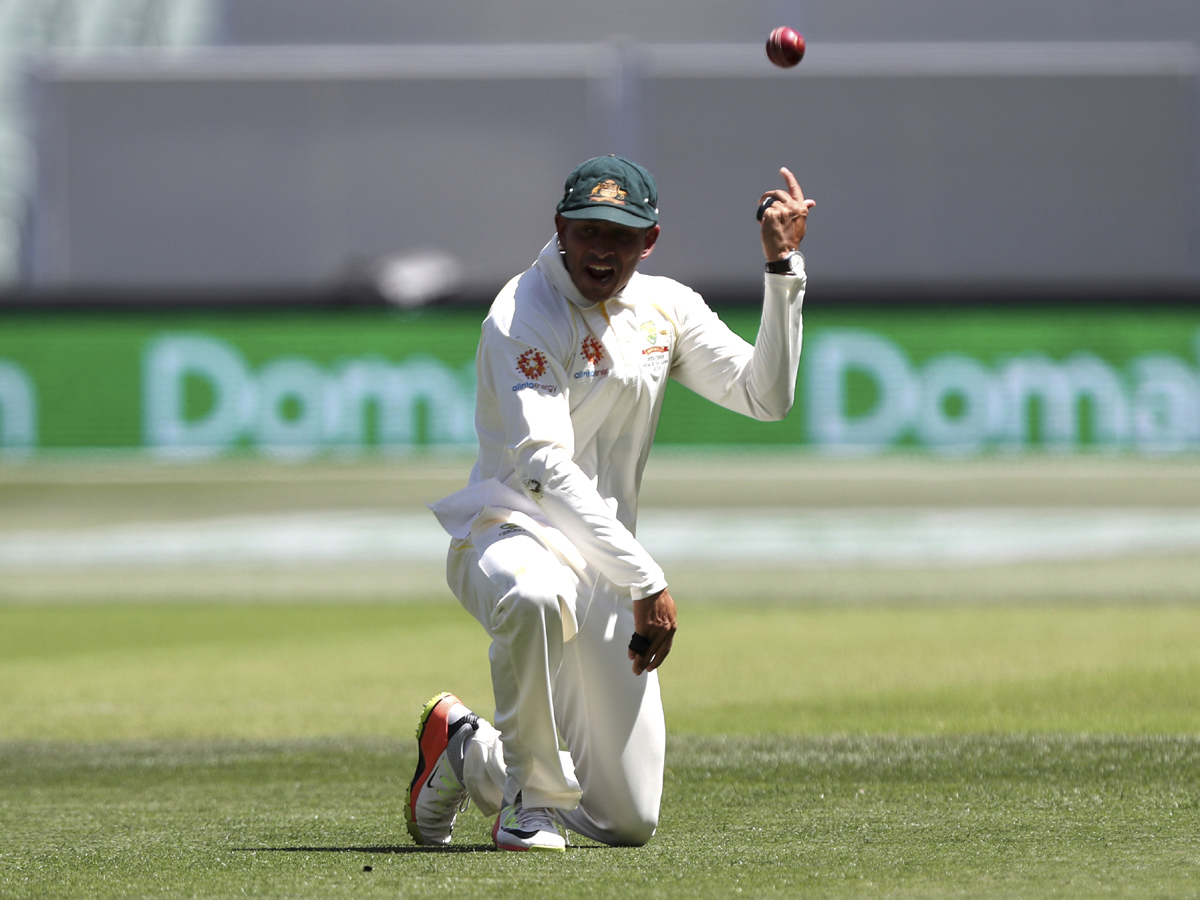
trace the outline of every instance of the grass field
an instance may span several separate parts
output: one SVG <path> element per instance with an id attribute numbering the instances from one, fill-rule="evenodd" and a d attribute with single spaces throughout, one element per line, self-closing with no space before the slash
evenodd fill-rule
<path id="1" fill-rule="evenodd" d="M 451 852 L 414 848 L 405 831 L 400 804 L 415 756 L 414 717 L 429 694 L 450 688 L 485 714 L 489 708 L 485 636 L 440 587 L 438 567 L 394 564 L 257 567 L 5 569 L 0 579 L 0 897 L 629 897 L 1200 897 L 1200 553 L 1180 551 L 956 568 L 687 567 L 669 574 L 681 604 L 681 635 L 662 674 L 671 738 L 660 832 L 645 849 L 610 849 L 580 841 L 560 858 L 491 852 L 486 820 L 466 812 Z M 915 460 L 839 463 L 769 457 L 722 459 L 661 456 L 648 476 L 646 503 L 667 507 L 916 507 L 1200 508 L 1200 464 L 1114 460 L 942 463 Z M 0 470 L 0 536 L 248 514 L 413 506 L 456 487 L 465 466 L 454 461 L 363 465 L 152 467 L 121 462 L 40 464 Z"/>

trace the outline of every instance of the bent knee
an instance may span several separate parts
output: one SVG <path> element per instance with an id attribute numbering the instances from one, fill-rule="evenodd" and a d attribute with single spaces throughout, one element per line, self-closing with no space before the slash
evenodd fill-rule
<path id="1" fill-rule="evenodd" d="M 559 585 L 549 578 L 519 578 L 496 606 L 493 617 L 493 624 L 497 629 L 512 628 L 561 626 L 561 605 Z"/>
<path id="2" fill-rule="evenodd" d="M 615 846 L 640 847 L 649 842 L 656 832 L 657 821 L 649 822 L 643 821 L 635 823 L 631 823 L 614 832 L 613 839 L 609 843 Z"/>
<path id="3" fill-rule="evenodd" d="M 636 814 L 631 816 L 601 824 L 593 819 L 578 829 L 583 835 L 611 846 L 638 847 L 645 845 L 655 834 L 657 827 L 657 818 L 649 819 Z"/>

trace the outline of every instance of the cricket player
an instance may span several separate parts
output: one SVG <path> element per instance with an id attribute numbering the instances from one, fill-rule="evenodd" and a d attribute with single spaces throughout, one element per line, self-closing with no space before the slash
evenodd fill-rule
<path id="1" fill-rule="evenodd" d="M 487 816 L 496 816 L 492 839 L 501 850 L 564 850 L 566 829 L 610 845 L 643 845 L 657 828 L 663 784 L 665 725 L 656 669 L 667 659 L 676 631 L 676 607 L 663 571 L 635 536 L 639 489 L 669 377 L 728 409 L 762 420 L 779 420 L 793 405 L 801 342 L 801 311 L 807 276 L 799 249 L 811 206 L 790 170 L 780 170 L 786 186 L 760 196 L 761 242 L 767 260 L 761 326 L 753 346 L 732 332 L 694 291 L 673 280 L 638 273 L 660 234 L 656 182 L 647 169 L 615 155 L 590 159 L 569 174 L 555 217 L 556 233 L 531 267 L 502 288 L 483 324 L 477 354 L 476 427 L 481 448 L 466 488 L 430 506 L 452 539 L 447 562 L 448 586 L 489 635 L 495 710 L 493 726 L 449 693 L 438 694 L 424 707 L 418 725 L 419 757 L 405 806 L 408 830 L 419 845 L 448 844 L 457 814 L 471 801 Z"/>

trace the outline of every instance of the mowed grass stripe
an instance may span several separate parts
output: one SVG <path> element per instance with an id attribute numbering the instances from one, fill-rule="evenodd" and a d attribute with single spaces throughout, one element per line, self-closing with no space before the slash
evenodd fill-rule
<path id="1" fill-rule="evenodd" d="M 662 824 L 646 848 L 607 849 L 579 840 L 563 855 L 500 854 L 489 850 L 488 822 L 472 811 L 463 814 L 450 852 L 411 846 L 400 810 L 413 741 L 369 739 L 269 742 L 0 743 L 0 894 L 7 898 L 155 896 L 387 897 L 426 898 L 481 896 L 623 898 L 635 893 L 651 898 L 780 897 L 1194 897 L 1200 866 L 1195 840 L 1200 817 L 1196 738 L 972 735 L 952 737 L 674 737 L 669 741 Z"/>
<path id="2" fill-rule="evenodd" d="M 1056 605 L 801 607 L 699 604 L 683 608 L 676 646 L 661 673 L 670 728 L 697 734 L 916 734 L 1027 731 L 1148 734 L 1200 733 L 1200 607 L 1193 605 Z M 486 715 L 492 708 L 485 633 L 453 602 L 404 604 L 276 605 L 116 605 L 0 607 L 0 739 L 130 740 L 135 739 L 285 739 L 338 735 L 404 736 L 423 700 L 438 690 L 453 690 Z"/>

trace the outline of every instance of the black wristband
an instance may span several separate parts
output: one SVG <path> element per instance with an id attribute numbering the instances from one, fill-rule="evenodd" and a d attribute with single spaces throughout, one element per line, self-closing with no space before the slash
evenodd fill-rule
<path id="1" fill-rule="evenodd" d="M 766 265 L 766 272 L 770 274 L 789 275 L 797 274 L 795 264 L 798 258 L 802 265 L 803 258 L 798 250 L 793 250 L 781 259 L 767 262 Z"/>

